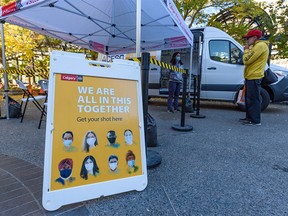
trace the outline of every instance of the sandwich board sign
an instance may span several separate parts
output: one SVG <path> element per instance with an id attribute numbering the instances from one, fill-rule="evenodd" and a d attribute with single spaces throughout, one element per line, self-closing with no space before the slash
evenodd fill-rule
<path id="1" fill-rule="evenodd" d="M 124 60 L 117 60 L 112 63 L 106 63 L 86 60 L 84 55 L 57 51 L 51 53 L 50 65 L 48 105 L 46 127 L 45 151 L 42 205 L 47 211 L 53 211 L 64 205 L 133 190 L 142 191 L 147 187 L 147 175 L 142 101 L 140 73 L 140 67 L 138 63 Z"/>

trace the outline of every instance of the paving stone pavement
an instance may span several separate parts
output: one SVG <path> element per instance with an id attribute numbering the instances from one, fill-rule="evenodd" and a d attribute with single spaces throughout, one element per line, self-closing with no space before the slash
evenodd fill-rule
<path id="1" fill-rule="evenodd" d="M 177 216 L 223 215 L 240 216 L 268 216 L 272 215 L 281 216 L 288 215 L 288 189 L 287 185 L 288 177 L 287 141 L 288 137 L 288 104 L 277 104 L 269 106 L 269 109 L 262 114 L 262 127 L 244 126 L 239 123 L 238 119 L 243 117 L 244 113 L 237 110 L 233 104 L 213 102 L 201 103 L 201 114 L 205 115 L 206 119 L 195 119 L 186 114 L 185 125 L 193 125 L 193 132 L 179 132 L 171 129 L 171 125 L 180 124 L 180 113 L 167 113 L 166 101 L 149 102 L 149 113 L 157 120 L 158 146 L 149 149 L 161 154 L 162 160 L 161 165 L 148 171 L 148 187 L 143 191 L 139 192 L 135 191 L 64 206 L 53 212 L 45 211 L 41 204 L 44 157 L 45 123 L 41 129 L 37 129 L 40 115 L 33 106 L 29 106 L 24 121 L 20 124 L 20 119 L 0 120 L 0 216 L 40 216 L 44 215 L 85 216 L 135 215 L 152 216 L 158 215 Z"/>
<path id="2" fill-rule="evenodd" d="M 31 103 L 28 107 L 23 123 L 20 123 L 20 119 L 16 119 L 14 118 L 9 120 L 1 119 L 1 135 L 0 144 L 2 148 L 7 143 L 11 143 L 11 148 L 6 148 L 7 155 L 0 152 L 0 216 L 22 216 L 61 215 L 90 215 L 83 203 L 79 203 L 65 206 L 54 212 L 47 212 L 42 206 L 43 165 L 43 160 L 44 152 L 37 148 L 33 153 L 28 149 L 26 145 L 39 142 L 38 140 L 40 137 L 41 143 L 40 149 L 44 147 L 45 133 L 45 121 L 40 130 L 36 130 L 39 120 L 40 114 L 36 108 Z M 5 113 L 4 102 L 0 100 L 3 116 Z M 39 161 L 39 164 L 33 164 L 33 161 Z M 17 101 L 20 96 L 15 96 Z"/>
<path id="3" fill-rule="evenodd" d="M 42 197 L 43 169 L 32 164 L 26 161 L 13 157 L 2 154 L 0 154 L 0 210 L 1 208 L 0 215 L 18 216 L 25 215 L 29 216 L 38 215 L 88 215 L 88 212 L 85 207 L 82 203 L 78 203 L 73 205 L 69 205 L 58 210 L 54 212 L 48 212 L 44 210 L 41 203 Z"/>
<path id="4" fill-rule="evenodd" d="M 2 215 L 37 215 L 44 214 L 43 210 L 40 203 L 42 190 L 42 176 L 43 170 L 40 168 L 25 161 L 15 158 L 0 154 L 0 186 L 0 207 Z"/>

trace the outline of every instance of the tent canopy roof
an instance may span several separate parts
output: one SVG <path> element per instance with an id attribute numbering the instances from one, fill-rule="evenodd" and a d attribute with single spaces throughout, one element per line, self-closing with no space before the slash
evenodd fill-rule
<path id="1" fill-rule="evenodd" d="M 102 53 L 109 54 L 116 54 L 133 53 L 136 49 L 136 6 L 137 0 L 38 0 L 22 0 L 7 5 L 0 8 L 0 20 L 26 28 L 76 45 Z M 142 0 L 141 11 L 141 52 L 145 51 L 181 48 L 189 47 L 193 45 L 193 36 L 179 13 L 172 0 Z"/>

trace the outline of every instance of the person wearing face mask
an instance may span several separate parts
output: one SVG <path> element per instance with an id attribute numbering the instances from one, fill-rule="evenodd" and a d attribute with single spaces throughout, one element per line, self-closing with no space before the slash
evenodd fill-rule
<path id="1" fill-rule="evenodd" d="M 111 174 L 117 174 L 119 173 L 118 164 L 118 157 L 115 155 L 110 155 L 108 159 L 108 164 L 110 169 L 109 172 Z"/>
<path id="2" fill-rule="evenodd" d="M 137 172 L 139 168 L 137 168 L 139 167 L 135 165 L 135 157 L 134 153 L 130 150 L 129 150 L 126 155 L 126 160 L 128 167 L 127 173 L 128 172 L 130 174 Z"/>
<path id="3" fill-rule="evenodd" d="M 169 93 L 168 98 L 168 112 L 172 113 L 175 111 L 180 111 L 178 104 L 179 97 L 182 84 L 182 73 L 174 70 L 170 70 L 169 75 L 169 80 L 168 89 Z M 171 61 L 170 59 L 170 64 L 179 68 L 183 69 L 183 64 L 181 60 L 181 56 L 179 52 L 175 52 L 173 55 Z M 174 107 L 174 111 L 173 109 Z"/>
<path id="4" fill-rule="evenodd" d="M 64 186 L 64 185 L 72 183 L 75 179 L 75 178 L 70 175 L 72 175 L 73 161 L 71 158 L 66 158 L 62 160 L 61 160 L 59 164 L 58 165 L 58 169 L 60 173 L 60 177 L 55 180 L 55 182 L 57 182 Z"/>
<path id="5" fill-rule="evenodd" d="M 114 130 L 110 130 L 109 132 L 108 130 L 107 137 L 109 143 L 105 146 L 113 147 L 111 148 L 119 148 L 120 146 L 120 144 L 116 142 L 116 137 L 117 139 L 116 132 Z"/>
<path id="6" fill-rule="evenodd" d="M 82 146 L 83 151 L 87 152 L 88 153 L 90 149 L 90 148 L 94 148 L 97 144 L 98 146 L 98 142 L 96 134 L 92 131 L 88 131 L 85 136 L 84 139 Z"/>
<path id="7" fill-rule="evenodd" d="M 64 150 L 67 152 L 72 152 L 77 150 L 76 147 L 72 146 L 73 140 L 73 133 L 71 131 L 67 131 L 63 133 L 62 137 L 62 141 L 64 146 Z"/>
<path id="8" fill-rule="evenodd" d="M 124 132 L 125 144 L 127 145 L 131 145 L 136 144 L 133 140 L 133 134 L 132 130 L 128 129 L 127 128 Z"/>
<path id="9" fill-rule="evenodd" d="M 100 174 L 99 169 L 99 168 L 94 157 L 90 155 L 86 157 L 85 157 L 84 161 L 83 159 L 81 170 L 80 173 L 80 177 L 86 180 L 88 179 L 88 174 L 92 176 L 96 176 Z"/>
<path id="10" fill-rule="evenodd" d="M 244 48 L 243 62 L 245 66 L 244 70 L 245 86 L 245 99 L 246 113 L 246 117 L 240 120 L 244 125 L 259 126 L 261 125 L 261 98 L 260 94 L 261 88 L 261 81 L 264 76 L 264 72 L 268 58 L 269 54 L 269 43 L 265 41 L 259 40 L 262 36 L 262 31 L 255 29 L 249 31 L 246 35 L 242 36 L 246 39 L 246 44 Z"/>

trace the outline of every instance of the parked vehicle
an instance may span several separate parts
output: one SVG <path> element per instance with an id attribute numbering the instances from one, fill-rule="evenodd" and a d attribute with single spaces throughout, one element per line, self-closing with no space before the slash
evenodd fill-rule
<path id="1" fill-rule="evenodd" d="M 194 43 L 192 55 L 192 70 L 188 72 L 191 73 L 190 78 L 188 81 L 188 87 L 190 92 L 193 92 L 193 75 L 197 75 L 201 71 L 201 99 L 218 100 L 236 102 L 239 91 L 243 88 L 244 79 L 243 74 L 244 66 L 242 60 L 243 52 L 243 48 L 239 43 L 226 33 L 214 27 L 207 27 L 203 28 L 191 29 L 194 36 Z M 262 103 L 262 110 L 266 109 L 271 101 L 274 102 L 279 102 L 288 100 L 288 69 L 275 65 L 270 65 L 270 67 L 274 73 L 278 76 L 278 81 L 271 85 L 263 87 L 261 91 Z M 168 81 L 165 69 L 151 65 L 149 76 L 149 97 L 160 96 L 164 96 L 168 94 L 167 85 L 168 85 Z M 190 49 L 180 49 L 176 50 L 165 50 L 158 53 L 157 59 L 163 62 L 169 63 L 172 55 L 175 51 L 179 51 L 181 54 L 181 58 L 184 63 L 184 68 L 189 70 L 190 60 Z M 245 108 L 239 104 L 240 109 L 244 109 Z"/>

